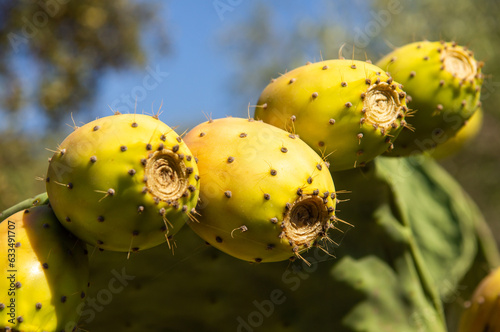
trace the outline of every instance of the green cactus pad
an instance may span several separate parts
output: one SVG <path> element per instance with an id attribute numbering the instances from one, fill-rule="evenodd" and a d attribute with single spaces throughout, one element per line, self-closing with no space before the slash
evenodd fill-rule
<path id="1" fill-rule="evenodd" d="M 51 159 L 47 175 L 47 192 L 55 213 L 63 225 L 76 235 L 90 244 L 102 249 L 127 252 L 145 249 L 161 244 L 176 233 L 193 213 L 199 195 L 198 171 L 195 160 L 187 147 L 174 130 L 156 118 L 147 115 L 129 114 L 118 114 L 93 121 L 77 129 L 64 140 Z"/>
<path id="2" fill-rule="evenodd" d="M 15 213 L 0 223 L 0 248 L 3 254 L 0 263 L 1 276 L 0 281 L 0 328 L 11 329 L 22 331 L 72 331 L 77 325 L 80 315 L 79 311 L 88 292 L 89 272 L 88 256 L 85 244 L 62 227 L 49 206 L 39 206 Z"/>
<path id="3" fill-rule="evenodd" d="M 332 170 L 337 171 L 359 167 L 381 154 L 391 147 L 392 142 L 406 124 L 404 119 L 407 112 L 405 94 L 397 83 L 380 68 L 367 62 L 351 60 L 328 60 L 306 65 L 292 70 L 273 80 L 264 90 L 259 98 L 255 112 L 255 117 L 282 129 L 295 133 L 318 152 L 328 157 Z"/>
<path id="4" fill-rule="evenodd" d="M 435 147 L 453 137 L 480 106 L 479 98 L 482 81 L 481 64 L 476 62 L 471 51 L 455 43 L 422 41 L 409 44 L 396 49 L 377 62 L 378 66 L 391 73 L 392 77 L 403 85 L 405 90 L 410 98 L 409 106 L 414 112 L 414 117 L 410 118 L 413 128 L 403 130 L 394 143 L 394 149 L 386 155 L 393 156 L 404 156 L 421 152 Z"/>
<path id="5" fill-rule="evenodd" d="M 334 184 L 325 162 L 306 144 L 296 136 L 273 126 L 252 119 L 226 118 L 205 122 L 192 129 L 185 137 L 185 141 L 199 162 L 201 187 L 197 221 L 188 223 L 190 227 L 205 240 L 217 248 L 240 259 L 257 262 L 268 262 L 284 260 L 298 255 L 306 249 L 320 242 L 328 243 L 327 231 L 336 224 L 335 211 L 336 200 Z"/>
<path id="6" fill-rule="evenodd" d="M 252 330 L 262 332 L 336 331 L 349 332 L 442 332 L 446 330 L 441 313 L 440 302 L 460 301 L 465 288 L 474 288 L 460 279 L 466 269 L 481 273 L 483 269 L 469 264 L 477 248 L 470 243 L 483 237 L 474 228 L 481 216 L 475 205 L 452 178 L 433 159 L 413 160 L 406 158 L 376 158 L 375 166 L 338 173 L 338 188 L 351 188 L 353 193 L 340 195 L 351 200 L 339 205 L 343 216 L 356 225 L 347 234 L 335 233 L 332 239 L 343 242 L 334 252 L 336 259 L 314 247 L 303 255 L 310 265 L 301 260 L 268 264 L 251 264 L 234 258 L 208 245 L 188 228 L 182 229 L 176 238 L 180 245 L 174 256 L 159 247 L 134 254 L 129 259 L 115 252 L 95 252 L 91 273 L 94 277 L 81 323 L 82 329 L 96 332 L 118 330 L 123 332 L 150 331 L 188 331 L 247 332 Z M 117 276 L 113 271 L 127 277 L 109 302 L 99 301 L 99 294 Z M 422 204 L 414 204 L 417 196 Z M 496 253 L 494 246 L 487 251 Z"/>

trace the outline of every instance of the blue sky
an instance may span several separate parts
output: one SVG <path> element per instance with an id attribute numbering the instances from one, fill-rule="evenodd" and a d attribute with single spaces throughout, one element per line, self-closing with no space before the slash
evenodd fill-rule
<path id="1" fill-rule="evenodd" d="M 75 118 L 76 124 L 90 121 L 97 116 L 111 115 L 110 106 L 123 112 L 134 112 L 136 98 L 138 112 L 154 113 L 162 105 L 162 113 L 159 118 L 172 127 L 179 126 L 184 129 L 206 120 L 204 113 L 216 118 L 227 116 L 245 116 L 247 107 L 243 105 L 237 109 L 231 109 L 235 105 L 232 101 L 231 80 L 234 76 L 236 63 L 232 55 L 219 40 L 222 34 L 230 32 L 234 25 L 247 20 L 256 2 L 247 0 L 209 0 L 169 1 L 151 0 L 161 8 L 157 15 L 162 21 L 171 45 L 171 52 L 165 55 L 158 54 L 151 52 L 154 40 L 144 35 L 143 44 L 149 59 L 144 67 L 119 72 L 111 71 L 102 77 L 99 83 L 99 92 L 92 113 L 80 113 Z M 278 0 L 267 3 L 273 10 L 273 24 L 276 29 L 285 33 L 301 20 L 335 20 L 351 30 L 363 23 L 363 15 L 367 15 L 366 2 L 361 0 L 353 1 L 343 0 L 335 1 Z M 44 125 L 35 107 L 27 107 L 15 122 L 24 124 L 24 129 L 36 135 Z M 27 62 L 20 59 L 17 64 L 24 73 L 24 77 L 28 85 L 30 77 L 35 77 L 34 67 Z M 318 60 L 320 51 L 315 49 L 314 53 L 303 55 L 307 59 Z M 251 100 L 246 101 L 245 105 L 256 102 L 259 96 L 254 96 Z M 65 123 L 72 122 L 69 115 Z M 140 0 L 146 4 L 150 0 Z"/>
<path id="2" fill-rule="evenodd" d="M 152 56 L 149 62 L 150 67 L 169 74 L 143 98 L 138 97 L 138 111 L 143 110 L 150 113 L 163 102 L 161 119 L 171 126 L 198 123 L 206 120 L 203 113 L 212 114 L 213 119 L 230 115 L 244 115 L 247 109 L 231 110 L 229 87 L 235 64 L 231 57 L 218 40 L 221 35 L 240 21 L 246 20 L 254 5 L 253 1 L 244 0 L 240 1 L 169 1 L 160 15 L 166 19 L 164 23 L 172 43 L 172 53 L 164 57 Z M 107 112 L 107 106 L 125 93 L 133 95 L 132 90 L 149 74 L 147 70 L 131 73 L 111 74 L 101 83 L 105 89 L 97 102 Z M 273 6 L 277 15 L 274 24 L 281 28 L 294 23 L 305 14 L 313 16 L 321 7 L 304 1 L 275 1 Z M 123 102 L 117 102 L 125 111 L 130 107 Z M 135 92 L 145 92 L 141 88 L 136 88 Z M 248 103 L 255 103 L 256 97 Z"/>

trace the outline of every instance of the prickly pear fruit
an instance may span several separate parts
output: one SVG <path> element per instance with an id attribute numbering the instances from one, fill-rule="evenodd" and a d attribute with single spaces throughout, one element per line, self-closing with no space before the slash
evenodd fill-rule
<path id="1" fill-rule="evenodd" d="M 62 227 L 49 206 L 39 206 L 16 213 L 0 223 L 0 248 L 3 254 L 0 263 L 1 276 L 0 281 L 0 329 L 26 331 L 71 331 L 76 327 L 80 314 L 79 308 L 82 304 L 87 292 L 89 279 L 89 265 L 86 247 L 83 242 L 75 237 Z"/>
<path id="2" fill-rule="evenodd" d="M 457 153 L 470 143 L 479 133 L 481 129 L 483 121 L 484 112 L 481 107 L 466 121 L 461 129 L 452 137 L 443 143 L 436 146 L 435 148 L 428 151 L 431 156 L 437 159 L 443 159 L 453 155 Z"/>
<path id="3" fill-rule="evenodd" d="M 206 241 L 221 250 L 240 259 L 257 262 L 269 262 L 285 260 L 298 255 L 307 248 L 320 242 L 327 243 L 327 231 L 336 224 L 335 209 L 336 204 L 335 187 L 326 163 L 306 144 L 296 136 L 273 126 L 252 119 L 227 118 L 208 121 L 197 126 L 186 134 L 185 142 L 197 158 L 201 181 L 200 198 L 198 222 L 192 221 L 187 224 Z"/>
<path id="4" fill-rule="evenodd" d="M 255 117 L 280 128 L 284 128 L 299 135 L 302 139 L 317 151 L 327 155 L 333 172 L 362 166 L 391 147 L 392 141 L 407 124 L 404 119 L 408 110 L 406 106 L 406 96 L 399 84 L 378 67 L 366 62 L 351 60 L 329 60 L 306 65 L 293 70 L 272 81 L 263 91 L 257 104 Z"/>
<path id="5" fill-rule="evenodd" d="M 459 332 L 496 332 L 500 331 L 500 268 L 496 268 L 482 280 L 475 290 L 470 301 L 465 302 L 465 310 L 463 313 L 460 321 Z"/>
<path id="6" fill-rule="evenodd" d="M 388 54 L 377 62 L 378 66 L 391 73 L 392 77 L 403 85 L 406 92 L 411 98 L 410 107 L 416 111 L 411 121 L 414 131 L 405 128 L 394 143 L 394 150 L 387 155 L 398 156 L 403 156 L 424 151 L 444 142 L 455 134 L 479 107 L 480 88 L 483 80 L 480 68 L 481 64 L 476 62 L 471 51 L 454 43 L 421 41 L 409 44 L 401 47 Z"/>
<path id="7" fill-rule="evenodd" d="M 51 159 L 47 175 L 47 192 L 55 213 L 63 225 L 76 235 L 90 244 L 103 249 L 118 251 L 136 251 L 149 248 L 164 242 L 182 227 L 196 205 L 199 193 L 198 170 L 194 159 L 188 148 L 174 130 L 156 118 L 147 115 L 131 114 L 118 114 L 93 121 L 77 129 L 64 140 Z"/>

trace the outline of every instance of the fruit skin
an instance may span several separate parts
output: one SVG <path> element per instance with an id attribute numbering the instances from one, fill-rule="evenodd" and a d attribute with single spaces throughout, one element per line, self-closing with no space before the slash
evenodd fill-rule
<path id="1" fill-rule="evenodd" d="M 496 332 L 500 331 L 500 268 L 497 268 L 490 272 L 479 284 L 475 290 L 470 301 L 465 302 L 465 309 L 460 319 L 459 332 L 482 332 L 486 331 L 491 332 Z"/>
<path id="2" fill-rule="evenodd" d="M 386 155 L 391 156 L 406 156 L 424 151 L 444 142 L 456 134 L 464 124 L 480 106 L 480 90 L 483 79 L 481 72 L 481 64 L 476 62 L 472 52 L 463 47 L 451 42 L 439 42 L 421 41 L 405 45 L 388 54 L 377 62 L 378 66 L 391 73 L 392 77 L 403 85 L 406 92 L 411 99 L 409 106 L 416 112 L 411 120 L 414 131 L 405 128 L 394 143 L 394 150 Z"/>
<path id="3" fill-rule="evenodd" d="M 327 156 L 333 171 L 345 170 L 362 166 L 391 147 L 392 142 L 406 124 L 405 117 L 407 110 L 405 93 L 398 84 L 380 68 L 370 63 L 353 60 L 328 60 L 302 66 L 286 73 L 271 82 L 263 91 L 257 103 L 254 117 L 275 126 L 295 133 L 318 152 Z"/>
<path id="4" fill-rule="evenodd" d="M 451 156 L 456 154 L 460 151 L 472 141 L 479 133 L 482 127 L 484 114 L 483 115 L 484 111 L 480 108 L 465 122 L 463 127 L 452 137 L 442 144 L 437 145 L 434 149 L 428 150 L 428 153 L 433 157 L 437 159 L 444 159 Z"/>
<path id="5" fill-rule="evenodd" d="M 252 119 L 226 118 L 208 121 L 197 126 L 185 135 L 185 141 L 198 160 L 201 181 L 200 202 L 197 209 L 200 214 L 197 218 L 198 222 L 188 222 L 189 226 L 206 241 L 222 251 L 240 259 L 256 262 L 269 262 L 285 260 L 297 256 L 304 250 L 320 241 L 326 243 L 328 228 L 334 228 L 336 199 L 334 184 L 325 162 L 306 144 L 296 136 L 273 126 Z"/>
<path id="6" fill-rule="evenodd" d="M 75 237 L 62 227 L 49 206 L 44 205 L 17 212 L 0 223 L 0 248 L 3 254 L 0 263 L 2 274 L 0 281 L 0 305 L 4 307 L 0 311 L 0 328 L 8 327 L 22 331 L 72 331 L 79 319 L 80 314 L 77 309 L 84 299 L 88 290 L 89 272 L 89 265 L 86 247 L 83 242 Z M 13 310 L 8 306 L 12 303 L 16 306 Z"/>
<path id="7" fill-rule="evenodd" d="M 195 161 L 187 147 L 173 129 L 154 117 L 136 114 L 118 114 L 93 121 L 77 129 L 64 140 L 51 160 L 47 174 L 46 183 L 47 192 L 55 213 L 63 226 L 88 243 L 102 249 L 126 252 L 142 250 L 163 243 L 180 229 L 191 214 L 199 195 L 198 171 Z"/>

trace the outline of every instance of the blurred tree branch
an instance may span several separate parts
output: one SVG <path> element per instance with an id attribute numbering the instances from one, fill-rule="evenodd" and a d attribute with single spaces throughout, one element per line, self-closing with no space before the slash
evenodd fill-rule
<path id="1" fill-rule="evenodd" d="M 14 114 L 30 103 L 36 105 L 48 118 L 52 125 L 57 124 L 62 114 L 70 112 L 74 113 L 92 103 L 93 97 L 98 88 L 98 81 L 106 69 L 121 69 L 143 64 L 146 57 L 141 46 L 141 31 L 156 23 L 155 5 L 127 0 L 107 1 L 88 0 L 82 1 L 60 0 L 24 0 L 18 1 L 0 0 L 0 84 L 4 87 L 0 92 L 0 107 L 7 113 Z M 163 50 L 168 50 L 168 41 L 162 33 L 163 29 L 154 29 L 159 42 L 155 44 Z M 15 70 L 15 65 L 20 63 L 35 67 L 34 73 L 28 73 L 29 84 L 26 84 L 26 73 Z"/>

